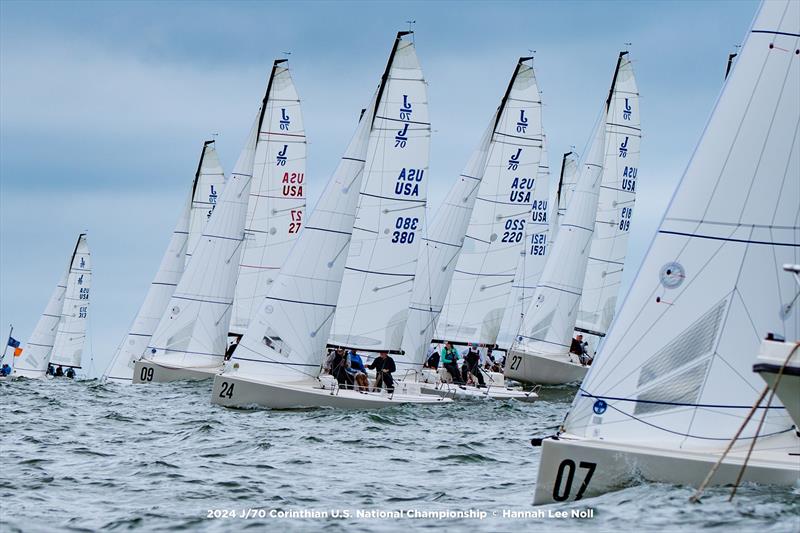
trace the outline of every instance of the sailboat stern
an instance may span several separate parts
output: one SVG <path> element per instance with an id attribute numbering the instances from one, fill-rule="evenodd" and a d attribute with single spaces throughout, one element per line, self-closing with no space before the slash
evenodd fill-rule
<path id="1" fill-rule="evenodd" d="M 199 381 L 209 379 L 218 373 L 223 367 L 219 366 L 199 368 L 195 367 L 188 367 L 170 366 L 150 360 L 140 360 L 135 363 L 133 375 L 133 384 L 156 383 L 160 383 L 178 381 Z"/>
<path id="2" fill-rule="evenodd" d="M 582 381 L 588 371 L 588 367 L 573 361 L 574 356 L 567 354 L 530 353 L 512 348 L 507 356 L 504 375 L 508 378 L 531 384 L 552 385 L 558 385 Z"/>
<path id="3" fill-rule="evenodd" d="M 717 451 L 678 450 L 579 438 L 563 435 L 559 438 L 545 439 L 542 443 L 542 450 L 534 497 L 535 505 L 579 500 L 618 490 L 642 481 L 699 486 L 723 452 L 724 442 Z M 800 481 L 800 461 L 796 460 L 800 447 L 800 439 L 793 432 L 759 438 L 744 471 L 742 481 L 783 486 L 796 486 Z M 750 445 L 747 441 L 737 445 L 721 464 L 711 482 L 715 485 L 727 485 L 735 483 Z"/>

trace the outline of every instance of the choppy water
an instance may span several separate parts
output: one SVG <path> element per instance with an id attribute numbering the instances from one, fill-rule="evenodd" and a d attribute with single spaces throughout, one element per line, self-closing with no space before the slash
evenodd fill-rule
<path id="1" fill-rule="evenodd" d="M 799 490 L 745 486 L 731 505 L 725 489 L 711 489 L 700 505 L 687 504 L 692 488 L 653 484 L 639 485 L 572 505 L 547 506 L 543 509 L 595 508 L 595 517 L 589 521 L 502 518 L 502 509 L 531 510 L 539 450 L 529 445 L 530 436 L 548 434 L 561 421 L 574 391 L 567 389 L 546 391 L 536 405 L 511 402 L 459 403 L 427 407 L 407 406 L 371 412 L 312 410 L 297 412 L 235 411 L 209 404 L 210 382 L 132 386 L 61 380 L 44 382 L 20 381 L 0 383 L 2 408 L 0 496 L 0 531 L 167 529 L 223 531 L 246 528 L 292 531 L 392 531 L 411 528 L 482 531 L 527 531 L 536 528 L 567 530 L 695 530 L 708 527 L 723 530 L 799 531 Z M 241 511 L 249 508 L 259 510 L 401 510 L 481 510 L 489 513 L 487 519 L 356 519 L 206 518 L 210 509 Z"/>

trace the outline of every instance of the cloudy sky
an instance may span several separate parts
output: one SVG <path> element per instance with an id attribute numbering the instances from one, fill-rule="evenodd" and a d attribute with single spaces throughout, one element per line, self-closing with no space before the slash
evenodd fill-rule
<path id="1" fill-rule="evenodd" d="M 0 1 L 0 328 L 14 323 L 16 339 L 27 339 L 65 265 L 79 231 L 88 230 L 94 265 L 89 347 L 97 373 L 102 371 L 135 315 L 162 254 L 194 172 L 202 142 L 215 134 L 225 170 L 230 171 L 263 92 L 272 61 L 287 52 L 301 98 L 309 146 L 308 174 L 310 206 L 331 173 L 383 69 L 394 35 L 413 19 L 418 53 L 428 80 L 433 129 L 429 207 L 435 209 L 464 164 L 498 102 L 519 57 L 535 50 L 535 66 L 544 105 L 544 120 L 554 171 L 561 154 L 574 145 L 581 152 L 605 97 L 619 50 L 629 48 L 640 88 L 643 136 L 637 200 L 627 274 L 632 275 L 699 137 L 721 87 L 728 54 L 741 42 L 758 7 L 755 0 L 698 2 L 412 2 L 28 2 Z"/>

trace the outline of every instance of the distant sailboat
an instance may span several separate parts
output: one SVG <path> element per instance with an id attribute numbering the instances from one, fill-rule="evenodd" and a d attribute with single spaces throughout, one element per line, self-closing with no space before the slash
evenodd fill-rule
<path id="1" fill-rule="evenodd" d="M 214 209 L 219 195 L 224 187 L 224 175 L 213 141 L 205 141 L 192 185 L 190 200 L 183 203 L 179 220 L 174 230 L 157 272 L 129 331 L 103 375 L 103 379 L 114 382 L 128 383 L 132 382 L 135 361 L 143 355 L 158 324 L 165 312 L 171 298 L 189 260 L 200 239 L 203 230 Z"/>
<path id="2" fill-rule="evenodd" d="M 410 244 L 418 226 L 402 228 L 408 215 L 403 211 L 398 229 L 398 215 L 375 210 L 375 206 L 394 207 L 393 202 L 404 202 L 406 187 L 394 190 L 394 183 L 416 186 L 423 180 L 422 170 L 427 167 L 427 147 L 430 131 L 427 121 L 425 84 L 412 42 L 403 38 L 409 32 L 400 32 L 396 39 L 377 93 L 361 117 L 357 130 L 300 236 L 223 373 L 215 377 L 211 401 L 226 406 L 244 406 L 255 405 L 272 408 L 316 407 L 373 408 L 410 402 L 438 402 L 439 398 L 404 395 L 399 389 L 392 396 L 382 392 L 361 392 L 339 389 L 331 376 L 319 376 L 333 317 L 343 284 L 348 253 L 354 245 L 365 246 L 363 239 L 351 242 L 355 224 L 366 223 L 375 215 L 380 222 L 378 235 L 398 246 Z M 403 229 L 402 243 L 390 233 Z M 408 201 L 411 212 L 416 213 L 418 201 Z M 387 198 L 377 197 L 374 191 L 385 191 Z M 360 310 L 352 308 L 350 316 L 357 316 Z M 409 168 L 420 171 L 410 175 Z M 378 248 L 373 241 L 368 246 Z M 356 216 L 363 209 L 363 217 Z"/>
<path id="3" fill-rule="evenodd" d="M 189 262 L 168 302 L 165 313 L 160 319 L 141 358 L 134 363 L 133 383 L 141 383 L 208 379 L 221 369 L 227 346 L 227 337 L 242 245 L 257 133 L 257 116 L 231 175 L 208 221 Z"/>
<path id="4" fill-rule="evenodd" d="M 733 484 L 743 469 L 742 481 L 793 486 L 800 480 L 800 441 L 793 421 L 779 402 L 756 408 L 756 420 L 743 424 L 765 386 L 751 370 L 764 337 L 798 340 L 800 327 L 796 285 L 782 265 L 796 263 L 800 247 L 800 98 L 800 2 L 785 0 L 763 3 L 697 147 L 595 363 L 591 367 L 556 438 L 543 440 L 534 503 L 582 499 L 615 489 L 634 479 L 681 484 L 700 484 L 737 431 L 740 435 L 710 481 L 715 484 Z M 770 357 L 769 348 L 762 348 L 762 359 Z"/>
<path id="5" fill-rule="evenodd" d="M 86 321 L 88 313 L 91 279 L 90 253 L 86 239 L 86 234 L 80 234 L 70 259 L 68 269 L 54 290 L 45 309 L 13 370 L 13 376 L 40 379 L 45 377 L 49 364 L 80 369 L 86 334 Z"/>
<path id="6" fill-rule="evenodd" d="M 558 220 L 555 241 L 518 333 L 506 359 L 505 376 L 525 382 L 543 384 L 562 384 L 582 379 L 588 369 L 570 351 L 575 325 L 580 316 L 593 316 L 600 322 L 592 331 L 596 333 L 613 313 L 613 303 L 616 299 L 627 242 L 627 231 L 632 213 L 632 192 L 625 189 L 629 182 L 622 176 L 630 171 L 616 160 L 627 160 L 630 150 L 634 150 L 638 159 L 638 127 L 626 123 L 638 124 L 636 102 L 631 95 L 636 92 L 630 63 L 626 52 L 621 52 L 618 59 L 609 93 L 594 135 L 592 145 L 576 184 L 566 189 L 566 213 Z M 611 303 L 612 310 L 601 317 L 599 312 L 580 314 L 581 305 L 596 311 L 598 305 L 606 309 Z M 590 304 L 582 304 L 585 287 L 589 289 Z"/>
<path id="7" fill-rule="evenodd" d="M 245 332 L 253 315 L 257 311 L 298 236 L 303 225 L 306 206 L 306 140 L 303 124 L 300 100 L 285 59 L 275 61 L 261 109 L 253 172 L 245 226 L 245 238 L 241 255 L 236 291 L 231 318 L 230 331 L 239 335 Z"/>

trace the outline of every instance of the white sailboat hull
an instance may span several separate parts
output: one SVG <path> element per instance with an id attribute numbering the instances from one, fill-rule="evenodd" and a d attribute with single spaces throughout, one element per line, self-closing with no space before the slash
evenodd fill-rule
<path id="1" fill-rule="evenodd" d="M 526 402 L 534 402 L 539 398 L 535 391 L 525 391 L 504 386 L 503 374 L 489 372 L 483 372 L 488 386 L 480 388 L 472 385 L 459 385 L 448 382 L 445 376 L 449 376 L 444 369 L 439 369 L 438 373 L 432 370 L 425 369 L 421 373 L 409 372 L 399 383 L 411 383 L 420 388 L 420 393 L 458 400 L 484 400 L 488 399 L 501 400 L 516 400 Z"/>
<path id="2" fill-rule="evenodd" d="M 781 378 L 775 393 L 778 398 L 785 407 L 796 427 L 800 428 L 800 350 L 795 343 L 768 341 L 763 341 L 759 355 L 753 368 L 754 372 L 758 373 L 770 387 L 774 388 L 782 366 L 786 363 L 782 371 Z"/>
<path id="3" fill-rule="evenodd" d="M 726 443 L 722 443 L 719 449 L 703 451 L 665 449 L 585 439 L 563 435 L 558 440 L 544 439 L 534 499 L 536 505 L 588 498 L 619 489 L 637 481 L 645 481 L 697 486 L 701 484 L 722 453 Z M 792 432 L 758 439 L 741 481 L 784 486 L 796 486 L 800 481 L 800 438 Z M 735 446 L 720 466 L 712 480 L 712 485 L 726 485 L 735 483 L 749 446 L 749 440 Z"/>
<path id="4" fill-rule="evenodd" d="M 140 360 L 135 363 L 133 374 L 133 384 L 148 383 L 159 383 L 177 381 L 199 381 L 211 378 L 222 370 L 222 366 L 216 366 L 204 368 L 171 366 L 149 360 Z"/>
<path id="5" fill-rule="evenodd" d="M 516 351 L 512 349 L 506 359 L 505 377 L 528 383 L 546 385 L 558 385 L 582 381 L 586 375 L 589 367 L 572 361 L 572 356 L 560 354 L 529 353 Z"/>
<path id="6" fill-rule="evenodd" d="M 451 400 L 433 396 L 419 394 L 419 390 L 414 388 L 397 381 L 395 394 L 389 395 L 384 392 L 360 392 L 352 390 L 321 388 L 318 382 L 312 380 L 290 383 L 270 383 L 223 375 L 219 375 L 214 378 L 212 394 L 212 402 L 226 407 L 263 407 L 273 409 L 288 409 L 329 407 L 347 409 L 373 409 L 408 404 L 434 404 L 449 403 Z"/>

